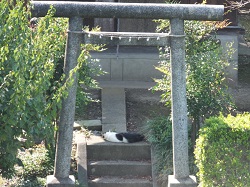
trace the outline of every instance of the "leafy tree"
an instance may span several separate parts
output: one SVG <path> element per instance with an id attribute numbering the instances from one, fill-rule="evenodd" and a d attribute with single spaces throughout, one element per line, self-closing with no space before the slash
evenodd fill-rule
<path id="1" fill-rule="evenodd" d="M 0 135 L 0 173 L 4 177 L 11 177 L 14 172 L 14 165 L 19 161 L 16 157 L 18 149 L 22 146 L 27 146 L 39 139 L 40 140 L 46 140 L 47 149 L 53 150 L 54 146 L 54 130 L 56 130 L 56 121 L 61 105 L 61 101 L 63 97 L 67 96 L 67 87 L 72 83 L 70 76 L 68 80 L 63 81 L 64 75 L 60 70 L 61 62 L 63 61 L 66 41 L 67 19 L 57 18 L 52 18 L 55 9 L 51 8 L 48 13 L 44 18 L 40 18 L 36 28 L 29 27 L 29 19 L 31 16 L 29 9 L 29 5 L 27 6 L 20 0 L 15 0 L 15 6 L 12 6 L 13 2 L 8 0 L 2 0 L 0 3 Z M 79 83 L 83 83 L 87 86 L 91 86 L 95 84 L 90 75 L 93 70 L 86 65 L 90 60 L 89 50 L 99 50 L 99 46 L 89 45 L 83 45 L 81 54 L 78 61 L 78 65 L 73 71 L 81 70 L 79 77 Z M 83 95 L 85 100 L 88 98 Z M 26 142 L 22 142 L 25 138 Z"/>
<path id="2" fill-rule="evenodd" d="M 233 51 L 229 46 L 230 50 L 225 53 L 223 53 L 220 43 L 215 37 L 214 33 L 219 26 L 222 27 L 227 24 L 224 22 L 220 23 L 200 21 L 184 21 L 184 27 L 186 36 L 185 47 L 186 51 L 187 85 L 187 100 L 189 117 L 193 120 L 192 127 L 192 141 L 195 142 L 196 135 L 200 125 L 200 123 L 203 119 L 221 112 L 229 112 L 234 106 L 227 87 L 225 79 L 225 70 L 229 63 L 230 58 Z M 156 79 L 157 84 L 154 90 L 160 90 L 165 92 L 162 95 L 162 101 L 166 102 L 167 107 L 171 105 L 171 83 L 170 64 L 169 59 L 170 51 L 168 47 L 160 48 L 161 61 L 157 69 L 163 73 L 163 79 Z M 160 32 L 169 32 L 169 20 L 158 20 L 159 25 L 157 30 Z"/>

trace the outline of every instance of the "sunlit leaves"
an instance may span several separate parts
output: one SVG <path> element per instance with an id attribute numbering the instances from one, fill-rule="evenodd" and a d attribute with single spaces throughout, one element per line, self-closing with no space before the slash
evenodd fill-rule
<path id="1" fill-rule="evenodd" d="M 16 161 L 16 157 L 17 149 L 21 146 L 17 138 L 22 137 L 27 139 L 26 145 L 37 139 L 42 138 L 46 136 L 47 141 L 52 143 L 53 135 L 53 121 L 58 116 L 52 110 L 58 110 L 57 101 L 53 100 L 53 94 L 48 94 L 54 74 L 57 61 L 63 57 L 66 36 L 65 32 L 67 25 L 65 20 L 56 20 L 50 15 L 40 19 L 37 30 L 30 28 L 28 19 L 31 15 L 24 6 L 22 1 L 17 1 L 15 6 L 10 6 L 7 0 L 0 1 L 0 20 L 1 24 L 0 41 L 0 74 L 1 78 L 0 87 L 0 129 L 1 133 L 0 140 L 0 171 L 3 176 L 8 177 L 13 173 L 13 167 Z M 43 32 L 37 32 L 41 26 Z M 57 108 L 51 108 L 52 105 L 57 105 Z"/>
<path id="2" fill-rule="evenodd" d="M 217 117 L 211 117 L 205 121 L 205 126 L 201 129 L 199 139 L 198 137 L 195 152 L 196 163 L 199 170 L 197 174 L 200 182 L 199 186 L 206 187 L 219 186 L 217 187 L 227 186 L 232 187 L 236 186 L 242 187 L 249 186 L 250 182 L 250 176 L 249 172 L 250 162 L 250 147 L 249 143 L 250 135 L 250 116 L 249 112 L 244 114 L 239 114 L 235 116 L 229 115 L 225 117 L 221 115 Z"/>
<path id="3" fill-rule="evenodd" d="M 23 146 L 29 145 L 36 140 L 45 140 L 46 146 L 53 149 L 54 137 L 54 132 L 57 128 L 56 123 L 58 119 L 62 101 L 68 94 L 68 88 L 73 82 L 72 76 L 75 72 L 79 77 L 78 84 L 83 83 L 88 87 L 96 86 L 96 82 L 92 79 L 91 75 L 103 72 L 99 69 L 94 69 L 89 66 L 90 57 L 89 50 L 101 50 L 100 46 L 94 45 L 83 45 L 81 54 L 78 60 L 78 64 L 70 73 L 67 79 L 63 72 L 64 57 L 68 20 L 61 18 L 53 18 L 53 14 L 55 10 L 52 6 L 47 15 L 42 18 L 38 18 L 38 22 L 37 27 L 33 28 L 29 26 L 30 11 L 26 8 L 21 0 L 16 0 L 15 6 L 11 4 L 9 0 L 2 0 L 0 3 L 0 130 L 1 134 L 0 139 L 0 173 L 5 177 L 10 177 L 13 173 L 13 167 L 16 162 L 16 153 L 21 144 L 18 140 L 19 136 L 27 139 Z M 81 100 L 85 102 L 90 98 L 81 90 L 82 95 Z"/>
<path id="4" fill-rule="evenodd" d="M 228 47 L 228 51 L 223 53 L 219 41 L 216 39 L 215 34 L 218 23 L 214 22 L 190 21 L 184 21 L 184 27 L 186 36 L 185 40 L 186 63 L 187 79 L 187 95 L 188 109 L 190 116 L 197 119 L 207 117 L 216 114 L 221 111 L 225 112 L 233 107 L 232 101 L 227 91 L 227 86 L 225 83 L 225 70 L 233 53 L 232 47 Z M 165 49 L 161 49 L 160 52 L 161 60 L 157 69 L 163 73 L 163 78 L 155 81 L 158 83 L 155 89 L 165 91 L 162 95 L 163 101 L 170 105 L 171 80 L 169 56 L 169 51 L 167 46 Z M 158 31 L 162 32 L 169 31 L 169 20 L 158 20 Z"/>

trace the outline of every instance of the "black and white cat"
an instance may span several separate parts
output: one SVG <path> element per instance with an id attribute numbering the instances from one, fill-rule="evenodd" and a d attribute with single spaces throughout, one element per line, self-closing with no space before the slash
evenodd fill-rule
<path id="1" fill-rule="evenodd" d="M 103 134 L 103 138 L 108 141 L 112 142 L 121 143 L 119 142 L 128 143 L 133 143 L 137 142 L 142 141 L 144 140 L 144 136 L 140 134 L 136 133 L 124 133 L 110 132 L 110 131 Z"/>

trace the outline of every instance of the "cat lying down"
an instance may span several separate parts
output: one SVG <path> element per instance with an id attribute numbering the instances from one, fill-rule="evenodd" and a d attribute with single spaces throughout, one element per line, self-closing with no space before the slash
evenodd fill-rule
<path id="1" fill-rule="evenodd" d="M 144 140 L 144 136 L 140 134 L 136 133 L 124 133 L 110 132 L 110 131 L 103 134 L 103 138 L 108 141 L 112 142 L 121 143 L 119 142 L 128 143 L 133 143 L 137 142 L 142 141 Z"/>

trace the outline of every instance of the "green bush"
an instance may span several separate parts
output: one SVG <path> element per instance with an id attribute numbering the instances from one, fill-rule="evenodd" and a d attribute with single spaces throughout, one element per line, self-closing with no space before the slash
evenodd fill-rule
<path id="1" fill-rule="evenodd" d="M 244 114 L 240 114 L 235 117 L 230 115 L 226 117 L 221 115 L 218 117 L 211 117 L 205 121 L 205 126 L 200 130 L 196 145 L 195 152 L 195 157 L 197 166 L 199 170 L 197 174 L 200 181 L 199 186 L 204 187 L 245 187 L 250 186 L 250 120 L 250 116 L 249 112 Z"/>
<path id="2" fill-rule="evenodd" d="M 54 146 L 54 132 L 57 128 L 57 121 L 61 106 L 62 99 L 66 97 L 68 88 L 72 82 L 71 77 L 64 81 L 65 77 L 60 68 L 60 63 L 63 62 L 67 32 L 66 33 L 68 19 L 64 18 L 52 18 L 55 10 L 52 6 L 47 15 L 39 20 L 36 28 L 29 27 L 29 19 L 31 16 L 28 3 L 27 7 L 22 0 L 1 0 L 0 3 L 0 130 L 1 134 L 0 139 L 0 173 L 3 177 L 10 178 L 15 174 L 14 165 L 18 163 L 17 154 L 18 150 L 23 146 L 29 147 L 37 140 L 45 140 L 46 146 L 50 151 L 53 156 Z M 87 65 L 90 60 L 89 50 L 98 50 L 100 46 L 88 44 L 82 46 L 82 52 L 78 59 L 78 65 L 72 72 L 78 72 L 78 84 L 83 84 L 87 87 L 91 87 L 96 83 L 90 76 L 94 70 Z M 84 95 L 82 90 L 77 92 L 82 94 L 83 101 L 88 99 L 86 94 Z M 20 139 L 27 139 L 21 143 Z"/>
<path id="3" fill-rule="evenodd" d="M 46 185 L 46 178 L 42 178 L 38 177 L 35 179 L 30 180 L 26 180 L 22 178 L 14 177 L 16 178 L 11 178 L 13 179 L 6 181 L 8 180 L 3 181 L 3 186 L 14 187 L 45 187 Z"/>
<path id="4" fill-rule="evenodd" d="M 172 160 L 173 162 L 172 143 L 172 123 L 170 117 L 158 117 L 154 119 L 149 121 L 148 121 L 144 129 L 143 130 L 146 138 L 151 144 L 154 147 L 156 159 L 156 167 L 157 171 L 162 172 L 163 172 L 164 169 L 167 173 L 173 173 L 173 167 Z"/>

